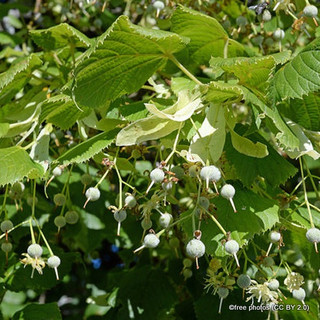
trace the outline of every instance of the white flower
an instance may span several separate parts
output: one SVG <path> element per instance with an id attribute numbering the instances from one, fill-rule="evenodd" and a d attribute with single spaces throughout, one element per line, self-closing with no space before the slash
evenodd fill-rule
<path id="1" fill-rule="evenodd" d="M 267 285 L 267 283 L 262 284 L 258 284 L 255 280 L 251 280 L 251 284 L 246 290 L 247 293 L 252 295 L 245 301 L 248 301 L 252 299 L 252 303 L 254 303 L 254 299 L 257 299 L 258 304 L 259 303 L 268 303 L 272 302 L 273 303 L 277 303 L 278 295 L 278 293 L 269 289 Z"/>

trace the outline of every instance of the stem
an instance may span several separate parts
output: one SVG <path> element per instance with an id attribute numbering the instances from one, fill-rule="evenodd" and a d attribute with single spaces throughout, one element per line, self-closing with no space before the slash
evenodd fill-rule
<path id="1" fill-rule="evenodd" d="M 36 182 L 34 179 L 33 183 L 34 182 L 33 190 L 33 194 L 32 209 L 32 217 L 34 220 L 35 216 L 35 205 L 36 189 Z"/>
<path id="2" fill-rule="evenodd" d="M 1 214 L 4 210 L 5 214 L 5 219 L 7 219 L 6 203 L 6 201 L 8 193 L 8 185 L 7 183 L 5 191 L 4 198 L 1 210 Z"/>
<path id="3" fill-rule="evenodd" d="M 46 245 L 51 256 L 54 256 L 54 254 L 45 236 L 40 227 L 39 223 L 38 223 L 36 219 L 35 221 L 41 236 L 43 239 Z"/>
<path id="4" fill-rule="evenodd" d="M 116 172 L 118 176 L 119 182 L 119 204 L 118 209 L 120 210 L 122 207 L 122 187 L 123 181 L 122 179 L 119 171 L 116 164 L 116 158 L 115 160 L 115 165 L 114 165 Z"/>
<path id="5" fill-rule="evenodd" d="M 27 220 L 22 222 L 18 224 L 11 229 L 9 230 L 5 233 L 4 233 L 0 236 L 0 240 L 6 236 L 6 234 L 10 233 L 11 232 L 21 226 L 21 225 L 29 223 L 29 221 L 30 219 Z"/>
<path id="6" fill-rule="evenodd" d="M 313 179 L 313 177 L 307 165 L 306 164 L 305 160 L 304 163 L 306 168 L 307 174 L 307 175 L 310 179 L 312 185 L 318 199 L 320 199 L 320 195 L 318 190 Z"/>
<path id="7" fill-rule="evenodd" d="M 202 82 L 200 81 L 189 71 L 172 55 L 170 55 L 169 58 L 178 68 L 192 80 L 196 83 L 200 85 L 202 85 Z"/>
<path id="8" fill-rule="evenodd" d="M 216 224 L 219 229 L 223 232 L 224 236 L 227 236 L 227 232 L 225 230 L 215 217 L 203 207 L 201 207 L 211 218 Z"/>
<path id="9" fill-rule="evenodd" d="M 168 162 L 172 156 L 173 156 L 176 151 L 176 148 L 178 141 L 181 129 L 184 123 L 185 122 L 181 122 L 179 127 L 178 132 L 175 139 L 172 151 L 171 152 L 168 156 L 165 161 L 165 163 L 169 163 Z"/>
<path id="10" fill-rule="evenodd" d="M 302 179 L 303 181 L 303 187 L 305 200 L 309 216 L 311 228 L 313 228 L 315 227 L 314 224 L 310 208 L 310 205 L 308 200 L 306 187 L 304 179 L 304 177 L 303 166 L 302 161 L 300 156 L 299 161 L 300 167 Z"/>
<path id="11" fill-rule="evenodd" d="M 99 185 L 100 185 L 107 175 L 109 173 L 110 169 L 109 167 L 106 172 L 105 172 L 101 178 L 95 186 L 96 189 Z"/>
<path id="12" fill-rule="evenodd" d="M 33 229 L 32 222 L 32 218 L 30 218 L 29 221 L 30 232 L 31 234 L 32 244 L 35 244 L 36 242 Z"/>

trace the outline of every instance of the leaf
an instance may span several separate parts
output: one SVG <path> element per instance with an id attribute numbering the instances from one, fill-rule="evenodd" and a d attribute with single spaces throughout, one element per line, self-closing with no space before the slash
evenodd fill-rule
<path id="1" fill-rule="evenodd" d="M 163 31 L 147 29 L 131 24 L 127 16 L 121 16 L 116 21 L 100 38 L 97 46 L 91 55 L 81 63 L 76 70 L 76 85 L 74 92 L 76 100 L 80 106 L 87 106 L 93 108 L 103 106 L 107 100 L 112 100 L 125 93 L 131 93 L 137 91 L 152 75 L 157 70 L 163 67 L 167 61 L 170 55 L 183 49 L 185 45 L 182 38 L 175 34 Z"/>
<path id="2" fill-rule="evenodd" d="M 226 83 L 211 81 L 208 86 L 207 84 L 202 86 L 202 90 L 206 92 L 206 100 L 211 102 L 218 103 L 222 103 L 229 102 L 234 100 L 238 100 L 242 99 L 243 93 L 241 89 L 237 85 L 233 85 Z"/>
<path id="3" fill-rule="evenodd" d="M 278 110 L 285 116 L 306 129 L 314 131 L 320 131 L 320 97 L 315 94 L 310 94 L 301 99 L 291 99 L 289 103 L 278 104 Z"/>
<path id="4" fill-rule="evenodd" d="M 76 121 L 82 119 L 87 116 L 88 116 L 91 111 L 89 108 L 83 107 L 82 111 L 75 105 L 72 99 L 67 95 L 62 94 L 55 96 L 48 99 L 43 103 L 40 118 L 40 122 L 47 121 L 47 123 L 51 123 L 60 128 L 64 130 L 68 129 L 73 126 Z"/>
<path id="5" fill-rule="evenodd" d="M 269 56 L 273 57 L 277 65 L 279 64 L 283 64 L 287 62 L 291 57 L 292 52 L 290 50 L 286 50 L 276 53 L 272 54 Z"/>
<path id="6" fill-rule="evenodd" d="M 245 87 L 241 87 L 244 97 L 245 101 L 258 107 L 262 113 L 266 115 L 272 121 L 275 126 L 280 132 L 275 132 L 277 140 L 284 146 L 289 149 L 293 150 L 298 148 L 300 143 L 299 140 L 290 129 L 284 121 L 280 115 L 277 109 L 272 110 L 265 104 L 254 94 Z"/>
<path id="7" fill-rule="evenodd" d="M 251 88 L 257 88 L 258 90 L 265 91 L 266 83 L 269 79 L 274 70 L 276 64 L 275 59 L 271 56 L 266 56 L 264 57 L 253 57 L 247 58 L 243 57 L 229 58 L 227 59 L 216 57 L 211 58 L 210 63 L 210 67 L 219 67 L 226 71 L 235 75 L 239 80 L 239 84 Z"/>
<path id="8" fill-rule="evenodd" d="M 290 177 L 295 176 L 297 169 L 276 152 L 259 134 L 253 134 L 248 137 L 253 141 L 260 141 L 268 147 L 269 155 L 263 158 L 258 158 L 250 157 L 239 152 L 232 146 L 231 138 L 228 134 L 226 141 L 225 148 L 227 159 L 234 166 L 238 178 L 249 188 L 257 177 L 262 177 L 267 181 L 265 182 L 273 186 L 277 186 L 285 182 Z"/>
<path id="9" fill-rule="evenodd" d="M 175 121 L 165 119 L 161 119 L 155 116 L 151 116 L 144 119 L 138 120 L 134 122 L 128 126 L 122 129 L 117 136 L 116 143 L 117 146 L 125 146 L 137 144 L 150 140 L 152 140 L 167 136 L 169 134 L 179 128 L 180 123 Z"/>
<path id="10" fill-rule="evenodd" d="M 41 60 L 36 54 L 32 54 L 29 56 L 21 60 L 10 67 L 7 71 L 0 74 L 0 104 L 3 104 L 11 100 L 20 89 L 24 87 L 26 83 L 30 80 L 31 73 L 42 64 Z"/>
<path id="11" fill-rule="evenodd" d="M 9 123 L 0 123 L 0 137 L 2 137 L 6 135 L 9 129 Z"/>
<path id="12" fill-rule="evenodd" d="M 320 89 L 320 75 L 319 77 L 320 69 L 320 39 L 316 39 L 312 42 L 301 51 L 287 64 L 276 72 L 270 84 L 269 94 L 270 98 L 276 102 L 291 98 L 297 98 L 301 99 L 303 96 Z"/>
<path id="13" fill-rule="evenodd" d="M 226 133 L 225 127 L 225 123 L 224 110 L 222 106 L 217 106 L 211 105 L 208 110 L 207 115 L 198 131 L 200 134 L 200 138 L 198 133 L 194 136 L 190 144 L 189 153 L 195 154 L 201 158 L 204 163 L 211 159 L 214 163 L 218 161 L 222 153 L 225 141 Z"/>
<path id="14" fill-rule="evenodd" d="M 88 160 L 105 148 L 109 146 L 114 140 L 116 136 L 120 129 L 114 129 L 114 130 L 98 134 L 91 138 L 79 144 L 63 154 L 59 158 L 55 160 L 63 165 L 67 165 L 73 163 L 80 163 Z"/>
<path id="15" fill-rule="evenodd" d="M 33 178 L 38 177 L 42 177 L 44 172 L 42 166 L 39 164 L 35 163 L 24 149 L 18 146 L 14 146 L 12 147 L 0 149 L 0 165 L 1 169 L 0 180 L 0 185 L 12 184 L 17 181 L 21 180 L 25 177 Z"/>
<path id="16" fill-rule="evenodd" d="M 28 320 L 41 320 L 45 319 L 50 320 L 62 320 L 62 317 L 58 306 L 57 303 L 53 302 L 54 303 L 43 304 L 39 304 L 33 303 L 28 305 L 21 310 L 17 311 L 13 316 L 12 320 L 21 320 L 19 319 Z"/>
<path id="17" fill-rule="evenodd" d="M 204 14 L 200 13 L 188 8 L 181 6 L 179 6 L 175 11 L 171 19 L 171 30 L 180 35 L 190 39 L 188 46 L 192 59 L 198 64 L 203 64 L 208 65 L 209 61 L 212 56 L 217 56 L 224 57 L 224 48 L 227 40 L 229 39 L 228 52 L 228 57 L 246 55 L 244 48 L 241 44 L 229 38 L 227 33 L 217 20 Z"/>
<path id="18" fill-rule="evenodd" d="M 47 29 L 41 30 L 31 30 L 30 33 L 31 37 L 36 44 L 48 50 L 53 50 L 67 46 L 76 47 L 82 47 L 87 48 L 93 44 L 93 40 L 90 39 L 82 33 L 73 27 L 65 23 L 60 24 Z"/>
<path id="19" fill-rule="evenodd" d="M 101 119 L 97 124 L 97 129 L 99 130 L 106 131 L 104 132 L 110 131 L 116 127 L 123 127 L 127 122 L 122 120 L 116 119 L 107 118 L 105 119 Z"/>
<path id="20" fill-rule="evenodd" d="M 193 115 L 195 111 L 203 107 L 202 103 L 200 98 L 193 97 L 188 94 L 188 91 L 180 91 L 178 94 L 178 99 L 176 103 L 172 106 L 162 111 L 159 110 L 154 104 L 150 103 L 144 103 L 147 110 L 155 116 L 161 119 L 167 119 L 179 122 L 182 122 L 188 119 Z"/>

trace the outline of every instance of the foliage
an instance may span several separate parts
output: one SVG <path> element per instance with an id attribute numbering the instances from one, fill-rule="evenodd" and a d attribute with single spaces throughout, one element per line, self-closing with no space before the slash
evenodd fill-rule
<path id="1" fill-rule="evenodd" d="M 239 0 L 217 1 L 41 1 L 29 2 L 2 0 L 0 34 L 0 176 L 1 228 L 0 279 L 1 319 L 199 319 L 213 318 L 220 308 L 225 319 L 250 318 L 315 319 L 319 317 L 319 262 L 317 247 L 320 222 L 319 164 L 320 74 L 320 34 L 316 19 L 302 12 L 308 1 L 273 1 L 249 7 Z M 246 274 L 252 278 L 250 286 L 243 290 L 236 284 L 240 274 Z M 307 292 L 304 302 L 291 298 L 292 291 L 301 288 Z M 193 238 L 196 245 L 191 258 L 187 256 L 186 246 Z M 275 290 L 269 286 L 271 279 L 278 279 L 281 289 Z M 265 312 L 249 312 L 250 307 L 266 308 Z M 244 307 L 247 311 L 231 310 L 234 305 Z M 38 251 L 30 250 L 29 245 L 38 243 Z M 47 259 L 58 256 L 53 266 Z M 311 228 L 313 241 L 305 233 Z M 268 238 L 271 230 L 278 239 Z"/>

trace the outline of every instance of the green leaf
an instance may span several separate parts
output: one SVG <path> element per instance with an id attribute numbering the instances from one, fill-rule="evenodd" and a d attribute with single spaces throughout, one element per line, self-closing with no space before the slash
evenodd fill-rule
<path id="1" fill-rule="evenodd" d="M 73 163 L 80 163 L 88 160 L 105 148 L 109 146 L 114 140 L 116 136 L 120 129 L 114 129 L 114 130 L 106 132 L 101 133 L 79 144 L 65 153 L 59 157 L 56 161 L 64 165 L 67 165 Z"/>
<path id="2" fill-rule="evenodd" d="M 31 30 L 30 33 L 31 37 L 36 44 L 48 50 L 53 50 L 67 46 L 76 47 L 82 47 L 87 48 L 93 44 L 93 40 L 90 39 L 82 33 L 73 27 L 65 23 L 60 24 L 47 29 L 41 30 Z"/>
<path id="3" fill-rule="evenodd" d="M 297 98 L 301 99 L 303 95 L 307 95 L 320 89 L 320 79 L 319 75 L 320 71 L 320 39 L 317 39 L 312 42 L 293 58 L 292 60 L 279 70 L 275 74 L 270 84 L 269 94 L 270 98 L 276 102 L 291 98 Z"/>
<path id="4" fill-rule="evenodd" d="M 0 123 L 0 137 L 2 137 L 6 135 L 9 129 L 9 123 Z"/>
<path id="5" fill-rule="evenodd" d="M 210 63 L 210 67 L 219 67 L 226 71 L 235 75 L 239 80 L 239 84 L 251 88 L 257 88 L 258 90 L 265 91 L 266 83 L 269 79 L 274 70 L 276 64 L 275 59 L 271 56 L 266 56 L 264 57 L 253 57 L 247 58 L 243 57 L 229 58 L 227 59 L 216 57 L 211 58 Z"/>
<path id="6" fill-rule="evenodd" d="M 269 56 L 273 57 L 277 65 L 279 64 L 283 64 L 290 60 L 292 52 L 290 50 L 286 50 L 284 51 L 272 54 Z"/>
<path id="7" fill-rule="evenodd" d="M 218 161 L 222 153 L 225 141 L 226 133 L 225 127 L 225 123 L 224 110 L 222 106 L 211 105 L 208 110 L 207 115 L 198 131 L 200 134 L 200 138 L 197 132 L 192 140 L 189 151 L 191 154 L 195 154 L 202 159 L 203 163 L 205 163 L 209 160 L 214 163 Z"/>
<path id="8" fill-rule="evenodd" d="M 204 85 L 202 86 L 202 90 L 206 92 L 206 100 L 212 102 L 217 103 L 221 103 L 230 102 L 234 100 L 241 100 L 243 95 L 241 88 L 236 85 L 232 85 L 227 83 L 217 82 L 212 81 L 208 85 Z"/>
<path id="9" fill-rule="evenodd" d="M 89 108 L 83 107 L 82 111 L 75 105 L 73 101 L 68 95 L 61 94 L 50 98 L 45 101 L 42 106 L 40 118 L 40 122 L 43 122 L 45 120 L 49 123 L 51 123 L 60 128 L 64 130 L 68 129 L 73 126 L 76 121 L 82 119 L 87 116 L 88 116 L 91 111 Z"/>
<path id="10" fill-rule="evenodd" d="M 137 144 L 150 140 L 152 140 L 167 136 L 169 134 L 179 128 L 180 124 L 179 122 L 174 121 L 166 119 L 161 119 L 155 116 L 151 116 L 144 119 L 138 120 L 134 122 L 128 126 L 122 129 L 117 136 L 116 145 L 121 146 L 125 146 Z"/>
<path id="11" fill-rule="evenodd" d="M 7 71 L 0 74 L 0 104 L 6 103 L 22 88 L 26 85 L 30 79 L 32 72 L 42 64 L 41 60 L 36 54 L 32 54 L 29 56 L 21 60 L 10 67 Z"/>
<path id="12" fill-rule="evenodd" d="M 104 132 L 110 131 L 116 127 L 123 127 L 127 122 L 122 120 L 109 118 L 105 118 L 107 119 L 103 119 L 98 122 L 96 128 L 99 130 L 106 131 Z"/>
<path id="13" fill-rule="evenodd" d="M 192 59 L 198 64 L 204 64 L 208 65 L 209 61 L 212 56 L 217 56 L 224 57 L 224 48 L 227 41 L 229 39 L 228 49 L 228 55 L 229 57 L 246 55 L 244 48 L 241 44 L 229 38 L 227 33 L 217 20 L 204 14 L 200 13 L 188 8 L 181 6 L 179 6 L 175 11 L 171 19 L 171 30 L 180 35 L 190 39 L 188 46 Z"/>
<path id="14" fill-rule="evenodd" d="M 81 106 L 87 106 L 93 108 L 103 106 L 107 100 L 111 100 L 116 98 L 125 93 L 130 93 L 138 90 L 155 71 L 163 67 L 172 54 L 181 50 L 185 47 L 185 44 L 180 36 L 165 31 L 147 29 L 131 24 L 127 16 L 121 16 L 100 38 L 97 46 L 90 56 L 81 63 L 76 70 L 76 85 L 74 92 L 77 103 Z"/>
<path id="15" fill-rule="evenodd" d="M 297 169 L 276 152 L 259 134 L 253 134 L 248 137 L 253 141 L 257 141 L 261 142 L 267 146 L 269 151 L 269 155 L 263 158 L 258 158 L 250 157 L 239 152 L 232 146 L 230 135 L 227 136 L 225 147 L 227 158 L 234 167 L 238 177 L 246 186 L 250 187 L 256 178 L 263 177 L 267 183 L 273 186 L 277 186 L 285 182 L 290 177 L 296 175 Z"/>
<path id="16" fill-rule="evenodd" d="M 34 303 L 28 305 L 21 310 L 15 313 L 12 319 L 15 320 L 44 320 L 42 319 L 51 320 L 62 320 L 62 317 L 58 306 L 57 303 L 39 304 Z"/>
<path id="17" fill-rule="evenodd" d="M 289 103 L 285 103 L 278 105 L 278 110 L 285 116 L 306 129 L 314 131 L 320 131 L 320 97 L 315 94 L 310 94 L 301 99 L 291 99 Z"/>
<path id="18" fill-rule="evenodd" d="M 0 149 L 0 165 L 1 169 L 0 180 L 0 185 L 11 184 L 24 178 L 25 177 L 33 178 L 42 176 L 44 172 L 42 166 L 34 162 L 23 148 L 16 146 L 12 147 Z"/>

